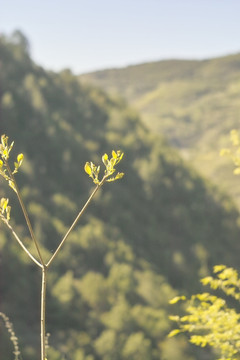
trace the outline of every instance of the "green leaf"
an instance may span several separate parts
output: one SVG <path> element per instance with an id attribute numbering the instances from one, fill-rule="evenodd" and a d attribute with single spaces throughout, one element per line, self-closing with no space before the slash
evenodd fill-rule
<path id="1" fill-rule="evenodd" d="M 117 160 L 115 158 L 111 158 L 110 162 L 112 169 L 116 163 Z"/>
<path id="2" fill-rule="evenodd" d="M 177 296 L 175 297 L 169 301 L 170 304 L 174 304 L 181 300 L 186 300 L 186 297 L 184 296 Z"/>
<path id="3" fill-rule="evenodd" d="M 206 277 L 200 280 L 203 285 L 207 285 L 207 284 L 211 283 L 212 279 L 213 278 L 209 276 L 207 277 Z"/>
<path id="4" fill-rule="evenodd" d="M 169 338 L 174 336 L 180 333 L 181 331 L 179 329 L 175 329 L 171 331 L 168 335 Z"/>
<path id="5" fill-rule="evenodd" d="M 178 315 L 170 315 L 169 318 L 171 321 L 179 321 L 179 319 L 180 319 Z"/>
<path id="6" fill-rule="evenodd" d="M 11 206 L 7 206 L 6 212 L 7 216 L 7 221 L 11 220 L 10 219 Z"/>
<path id="7" fill-rule="evenodd" d="M 17 159 L 19 166 L 20 166 L 24 158 L 24 156 L 21 152 L 19 155 L 18 153 Z"/>
<path id="8" fill-rule="evenodd" d="M 115 180 L 120 179 L 126 174 L 122 173 L 119 173 L 115 176 Z"/>
<path id="9" fill-rule="evenodd" d="M 14 144 L 14 140 L 9 147 L 8 150 L 8 152 L 10 152 Z"/>
<path id="10" fill-rule="evenodd" d="M 11 180 L 9 180 L 8 183 L 11 188 L 16 192 L 17 192 L 16 189 L 14 182 Z"/>
<path id="11" fill-rule="evenodd" d="M 117 155 L 115 151 L 113 149 L 112 153 L 112 157 L 115 159 L 117 159 L 118 156 Z"/>
<path id="12" fill-rule="evenodd" d="M 108 164 L 108 155 L 105 153 L 102 157 L 102 161 L 106 167 Z"/>
<path id="13" fill-rule="evenodd" d="M 213 269 L 214 273 L 216 273 L 221 271 L 225 269 L 226 269 L 226 265 L 215 265 Z"/>
<path id="14" fill-rule="evenodd" d="M 118 161 L 119 163 L 122 159 L 124 155 L 124 153 L 119 150 L 117 151 L 118 157 Z"/>
<path id="15" fill-rule="evenodd" d="M 2 212 L 4 212 L 4 211 L 7 207 L 9 200 L 10 199 L 5 198 L 1 198 L 0 207 L 1 205 Z"/>
<path id="16" fill-rule="evenodd" d="M 90 175 L 92 174 L 92 170 L 89 162 L 86 162 L 84 169 L 87 174 Z"/>

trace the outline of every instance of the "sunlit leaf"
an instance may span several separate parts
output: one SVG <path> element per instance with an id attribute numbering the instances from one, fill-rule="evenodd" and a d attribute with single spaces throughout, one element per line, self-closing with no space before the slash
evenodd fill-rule
<path id="1" fill-rule="evenodd" d="M 18 154 L 17 159 L 17 160 L 19 164 L 19 166 L 20 166 L 24 158 L 24 156 L 22 153 Z"/>
<path id="2" fill-rule="evenodd" d="M 112 153 L 112 157 L 115 159 L 117 159 L 118 156 L 117 155 L 115 151 L 113 149 Z"/>
<path id="3" fill-rule="evenodd" d="M 87 174 L 90 175 L 91 175 L 92 172 L 91 167 L 89 162 L 86 162 L 84 169 Z"/>
<path id="4" fill-rule="evenodd" d="M 7 221 L 11 220 L 10 219 L 11 206 L 8 206 L 6 210 L 7 217 Z"/>
<path id="5" fill-rule="evenodd" d="M 169 338 L 174 336 L 180 333 L 181 331 L 179 329 L 175 329 L 171 331 L 168 335 Z"/>
<path id="6" fill-rule="evenodd" d="M 225 269 L 226 269 L 226 266 L 224 265 L 215 265 L 213 269 L 214 273 L 216 273 Z"/>
<path id="7" fill-rule="evenodd" d="M 106 167 L 108 164 L 108 155 L 105 153 L 102 157 L 102 161 Z"/>
<path id="8" fill-rule="evenodd" d="M 186 300 L 186 297 L 184 296 L 177 296 L 175 297 L 169 301 L 170 304 L 174 304 L 181 300 Z"/>
<path id="9" fill-rule="evenodd" d="M 180 317 L 176 315 L 170 315 L 169 318 L 171 321 L 177 321 L 175 322 L 179 321 Z"/>
<path id="10" fill-rule="evenodd" d="M 11 188 L 16 192 L 16 188 L 14 182 L 11 180 L 9 180 L 8 183 Z"/>

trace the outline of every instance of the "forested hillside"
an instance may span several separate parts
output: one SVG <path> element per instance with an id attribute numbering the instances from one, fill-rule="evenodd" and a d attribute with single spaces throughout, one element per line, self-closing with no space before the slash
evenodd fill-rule
<path id="1" fill-rule="evenodd" d="M 228 134 L 232 128 L 239 128 L 240 114 L 240 103 L 239 99 L 240 85 L 240 54 L 200 61 L 169 60 L 143 64 L 120 69 L 113 69 L 87 74 L 80 77 L 81 81 L 88 82 L 101 87 L 112 94 L 119 94 L 140 112 L 142 120 L 148 128 L 160 134 L 164 134 L 171 144 L 180 150 L 182 155 L 190 161 L 196 169 L 229 192 L 237 201 L 240 207 L 240 197 L 239 182 L 237 178 L 232 176 L 231 169 L 226 161 L 219 159 L 219 151 L 226 143 Z"/>
<path id="2" fill-rule="evenodd" d="M 162 137 L 154 135 L 141 121 L 135 111 L 127 107 L 123 100 L 106 95 L 102 90 L 81 83 L 68 69 L 59 73 L 49 72 L 36 65 L 31 59 L 27 39 L 19 31 L 10 37 L 0 36 L 0 92 L 1 96 L 0 121 L 1 134 L 6 133 L 11 140 L 15 140 L 15 153 L 24 152 L 25 160 L 17 179 L 29 212 L 37 238 L 41 241 L 47 260 L 50 256 L 88 196 L 92 185 L 83 169 L 86 161 L 100 162 L 103 153 L 121 149 L 125 155 L 120 167 L 126 174 L 120 182 L 105 185 L 66 244 L 50 271 L 47 305 L 47 330 L 50 334 L 49 360 L 184 360 L 203 359 L 203 353 L 198 349 L 189 346 L 184 336 L 174 339 L 165 338 L 171 327 L 168 317 L 170 311 L 168 301 L 178 292 L 191 293 L 198 289 L 198 275 L 206 275 L 214 264 L 222 263 L 239 268 L 240 230 L 237 224 L 239 215 L 231 200 L 190 168 Z M 19 337 L 24 360 L 37 360 L 39 324 L 40 280 L 38 269 L 31 264 L 10 234 L 1 222 L 0 227 L 0 310 L 9 316 Z M 1 181 L 0 195 L 9 196 L 12 206 L 12 223 L 28 248 L 33 246 L 13 192 Z M 11 347 L 6 334 L 0 338 L 0 358 L 10 360 Z M 214 359 L 213 354 L 204 353 L 204 359 Z"/>

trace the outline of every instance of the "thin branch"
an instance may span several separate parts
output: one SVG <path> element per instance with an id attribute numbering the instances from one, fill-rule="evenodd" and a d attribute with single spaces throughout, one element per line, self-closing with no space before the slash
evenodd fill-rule
<path id="1" fill-rule="evenodd" d="M 49 267 L 52 262 L 57 255 L 69 235 L 76 225 L 80 218 L 83 214 L 94 196 L 101 186 L 102 186 L 106 179 L 106 177 L 105 176 L 102 180 L 95 188 L 85 204 L 81 210 L 78 214 L 71 226 L 63 238 L 58 247 L 50 259 L 46 266 Z"/>
<path id="2" fill-rule="evenodd" d="M 42 265 L 44 265 L 44 263 L 37 240 L 36 239 L 33 230 L 28 214 L 28 213 L 25 207 L 23 200 L 16 182 L 15 178 L 7 161 L 5 159 L 5 164 L 7 168 L 9 175 L 14 184 L 17 196 L 20 204 L 26 221 L 31 237 L 34 242 L 39 258 Z"/>
<path id="3" fill-rule="evenodd" d="M 17 241 L 22 248 L 25 252 L 31 259 L 34 262 L 40 267 L 42 268 L 43 266 L 29 251 L 24 245 L 23 243 L 18 236 L 6 219 L 2 216 L 1 217 L 2 221 L 5 223 L 10 230 Z"/>

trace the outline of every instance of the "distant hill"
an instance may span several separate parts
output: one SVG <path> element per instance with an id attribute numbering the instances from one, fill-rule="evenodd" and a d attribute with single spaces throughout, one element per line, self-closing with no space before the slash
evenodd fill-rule
<path id="1" fill-rule="evenodd" d="M 101 155 L 114 149 L 123 149 L 125 156 L 120 168 L 126 175 L 120 182 L 107 184 L 94 200 L 50 270 L 47 305 L 47 330 L 50 334 L 49 360 L 70 360 L 186 360 L 213 359 L 215 355 L 190 347 L 185 338 L 168 339 L 166 336 L 171 327 L 168 316 L 171 311 L 168 300 L 179 292 L 187 294 L 199 289 L 198 276 L 207 275 L 212 266 L 219 263 L 239 267 L 240 231 L 238 223 L 239 214 L 231 199 L 202 177 L 180 157 L 177 152 L 166 143 L 162 136 L 154 135 L 141 121 L 137 114 L 120 99 L 111 97 L 96 87 L 80 84 L 78 79 L 68 71 L 57 73 L 47 71 L 35 64 L 30 58 L 28 40 L 19 31 L 10 37 L 0 36 L 0 131 L 7 134 L 15 143 L 13 154 L 24 152 L 25 160 L 17 179 L 29 212 L 36 236 L 41 242 L 45 257 L 49 258 L 80 208 L 84 204 L 93 185 L 83 169 L 86 160 L 101 164 Z M 20 339 L 24 360 L 37 360 L 39 321 L 39 310 L 40 282 L 38 269 L 31 264 L 2 223 L 0 229 L 0 311 L 4 311 L 10 318 Z M 9 196 L 12 207 L 12 223 L 28 248 L 33 248 L 13 192 L 1 181 L 0 196 Z M 5 334 L 0 339 L 0 358 L 8 359 L 12 350 Z"/>
<path id="2" fill-rule="evenodd" d="M 138 110 L 145 124 L 150 129 L 156 133 L 163 134 L 173 146 L 179 149 L 184 157 L 190 160 L 197 170 L 230 192 L 240 207 L 240 200 L 239 179 L 232 176 L 232 169 L 224 159 L 219 159 L 219 150 L 227 145 L 229 132 L 233 128 L 239 128 L 240 120 L 240 103 L 239 99 L 240 89 L 240 54 L 200 61 L 178 60 L 169 60 L 143 64 L 120 69 L 112 69 L 81 75 L 80 80 L 85 83 L 91 83 L 104 89 L 111 95 L 118 94 Z"/>

